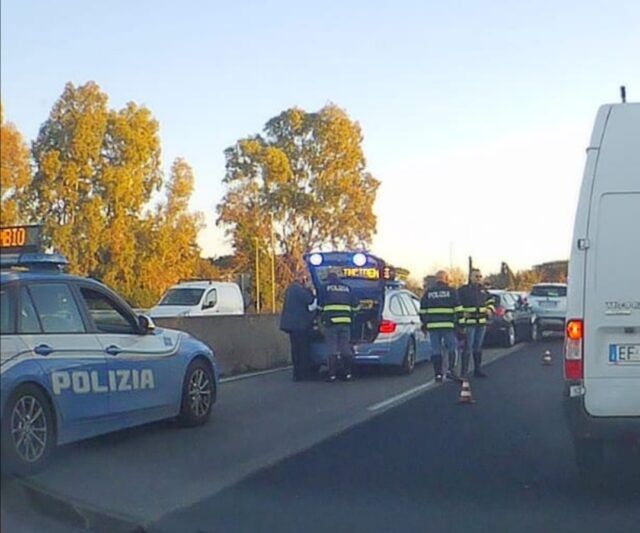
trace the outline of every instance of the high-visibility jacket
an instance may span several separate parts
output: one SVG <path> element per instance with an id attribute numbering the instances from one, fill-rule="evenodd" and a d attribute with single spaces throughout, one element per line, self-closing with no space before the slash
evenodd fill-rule
<path id="1" fill-rule="evenodd" d="M 318 296 L 318 302 L 321 313 L 321 318 L 324 325 L 350 325 L 352 322 L 352 314 L 359 309 L 359 303 L 349 286 L 342 283 L 329 283 L 323 287 Z"/>
<path id="2" fill-rule="evenodd" d="M 425 324 L 428 330 L 454 329 L 458 323 L 462 315 L 462 307 L 460 304 L 457 290 L 444 283 L 438 282 L 434 286 L 429 288 L 425 291 L 421 300 L 420 313 L 420 317 L 423 324 Z"/>
<path id="3" fill-rule="evenodd" d="M 481 286 L 477 284 L 468 284 L 459 288 L 458 293 L 463 314 L 461 321 L 464 326 L 484 325 L 487 323 L 489 311 L 493 312 L 495 309 L 495 298 Z"/>

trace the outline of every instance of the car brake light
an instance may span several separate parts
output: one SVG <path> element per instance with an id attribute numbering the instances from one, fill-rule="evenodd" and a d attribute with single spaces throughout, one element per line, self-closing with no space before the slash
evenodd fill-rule
<path id="1" fill-rule="evenodd" d="M 395 322 L 388 320 L 382 320 L 379 326 L 379 333 L 394 333 L 396 330 L 397 325 Z"/>
<path id="2" fill-rule="evenodd" d="M 582 319 L 570 319 L 567 323 L 566 329 L 564 366 L 565 372 L 565 378 L 568 380 L 582 380 L 584 375 L 583 359 L 584 324 Z"/>
<path id="3" fill-rule="evenodd" d="M 499 318 L 500 318 L 504 317 L 506 313 L 505 308 L 501 307 L 497 307 L 495 310 L 495 315 Z"/>

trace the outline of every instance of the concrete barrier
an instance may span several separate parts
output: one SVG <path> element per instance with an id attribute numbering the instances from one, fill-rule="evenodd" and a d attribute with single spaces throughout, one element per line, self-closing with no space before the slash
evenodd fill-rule
<path id="1" fill-rule="evenodd" d="M 290 349 L 288 336 L 279 329 L 279 315 L 260 315 L 190 317 L 158 318 L 153 320 L 158 326 L 185 331 L 209 345 L 214 351 L 222 374 L 226 376 L 247 372 L 270 369 L 290 364 Z"/>

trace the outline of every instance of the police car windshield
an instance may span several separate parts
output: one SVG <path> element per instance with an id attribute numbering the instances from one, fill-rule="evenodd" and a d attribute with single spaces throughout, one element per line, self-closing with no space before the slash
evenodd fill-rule
<path id="1" fill-rule="evenodd" d="M 179 289 L 172 289 L 167 292 L 159 303 L 160 306 L 193 306 L 198 305 L 204 292 L 204 289 L 186 288 Z"/>

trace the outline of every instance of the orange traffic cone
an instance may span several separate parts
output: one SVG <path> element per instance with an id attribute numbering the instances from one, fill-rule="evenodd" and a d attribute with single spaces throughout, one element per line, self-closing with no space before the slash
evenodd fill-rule
<path id="1" fill-rule="evenodd" d="M 545 365 L 551 365 L 552 363 L 552 358 L 551 354 L 549 350 L 546 350 L 544 353 L 542 360 L 542 364 Z"/>
<path id="2" fill-rule="evenodd" d="M 458 404 L 471 404 L 475 403 L 471 390 L 469 380 L 465 378 L 463 378 L 460 392 L 458 402 Z"/>

